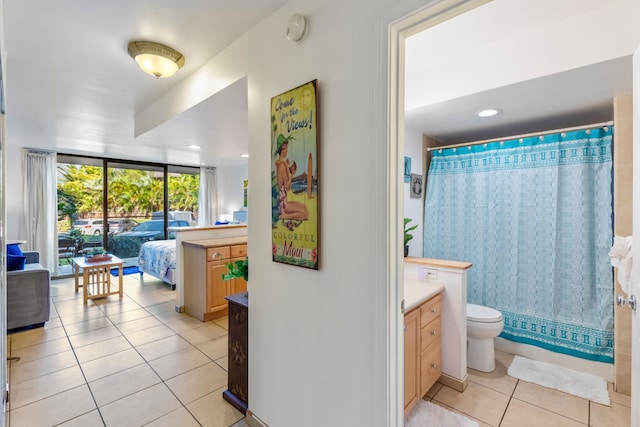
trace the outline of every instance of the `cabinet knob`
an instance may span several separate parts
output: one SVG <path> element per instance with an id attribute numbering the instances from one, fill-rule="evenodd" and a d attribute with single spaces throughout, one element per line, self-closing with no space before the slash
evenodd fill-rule
<path id="1" fill-rule="evenodd" d="M 433 369 L 437 369 L 438 368 L 438 364 L 434 363 L 432 363 L 431 366 Z"/>
<path id="2" fill-rule="evenodd" d="M 435 313 L 434 314 L 438 312 L 438 309 L 434 307 L 434 308 L 431 309 L 431 313 Z"/>
<path id="3" fill-rule="evenodd" d="M 438 335 L 437 334 L 437 330 L 433 330 L 432 332 L 431 330 L 431 335 L 434 336 Z"/>
<path id="4" fill-rule="evenodd" d="M 214 259 L 220 256 L 220 254 L 216 252 L 214 252 L 211 257 L 211 259 Z"/>

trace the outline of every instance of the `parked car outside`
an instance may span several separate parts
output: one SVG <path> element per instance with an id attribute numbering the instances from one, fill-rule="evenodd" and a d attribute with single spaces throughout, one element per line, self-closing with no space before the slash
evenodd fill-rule
<path id="1" fill-rule="evenodd" d="M 89 218 L 87 219 L 79 219 L 74 221 L 72 228 L 78 230 L 85 235 L 101 235 L 103 232 L 103 224 L 104 222 L 102 218 Z"/>
<path id="2" fill-rule="evenodd" d="M 132 231 L 119 233 L 117 237 L 119 238 L 132 237 L 139 238 L 145 240 L 159 240 L 164 239 L 164 220 L 151 220 L 143 223 L 139 224 L 132 229 Z M 189 225 L 188 221 L 182 220 L 170 220 L 168 223 L 168 227 L 188 227 Z M 171 239 L 171 232 L 170 237 Z"/>
<path id="3" fill-rule="evenodd" d="M 164 220 L 151 220 L 140 224 L 135 227 L 130 231 L 123 232 L 113 235 L 109 242 L 108 251 L 121 258 L 125 258 L 138 257 L 141 245 L 148 241 L 155 240 L 164 240 Z M 168 222 L 168 227 L 189 227 L 189 222 L 182 220 L 173 220 Z M 175 239 L 175 232 L 169 232 L 169 239 Z"/>
<path id="4" fill-rule="evenodd" d="M 168 220 L 183 220 L 188 222 L 189 226 L 193 226 L 197 225 L 197 222 L 194 213 L 190 211 L 168 211 Z M 152 213 L 151 220 L 162 220 L 164 217 L 164 211 L 157 211 Z"/>
<path id="5" fill-rule="evenodd" d="M 121 219 L 108 219 L 109 227 L 109 232 L 113 234 L 118 234 L 124 232 L 133 230 L 134 227 L 138 225 L 138 223 L 132 220 L 127 218 Z"/>

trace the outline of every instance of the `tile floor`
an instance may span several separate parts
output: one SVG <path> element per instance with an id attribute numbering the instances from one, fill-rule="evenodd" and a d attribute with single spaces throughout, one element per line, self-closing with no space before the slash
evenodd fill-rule
<path id="1" fill-rule="evenodd" d="M 242 414 L 221 398 L 227 379 L 227 318 L 203 323 L 186 314 L 174 312 L 174 292 L 164 283 L 146 277 L 142 283 L 138 275 L 125 276 L 124 295 L 121 301 L 116 295 L 82 305 L 82 294 L 74 292 L 73 279 L 53 280 L 51 286 L 52 304 L 50 321 L 42 328 L 11 334 L 7 339 L 9 357 L 20 357 L 19 361 L 9 361 L 11 395 L 7 419 L 9 427 L 30 426 L 198 426 L 245 427 Z M 463 394 L 437 383 L 424 398 L 474 419 L 483 427 L 571 426 L 620 427 L 630 425 L 630 398 L 610 390 L 612 405 L 608 407 L 509 377 L 506 371 L 513 356 L 497 351 L 497 369 L 489 374 L 469 370 L 469 386 Z"/>
<path id="2" fill-rule="evenodd" d="M 605 427 L 630 427 L 630 397 L 614 392 L 610 383 L 609 392 L 612 403 L 610 407 L 599 404 L 558 391 L 520 380 L 507 375 L 507 370 L 514 356 L 497 350 L 496 355 L 496 370 L 490 374 L 468 369 L 469 382 L 464 394 L 437 383 L 424 398 L 447 409 L 460 413 L 477 421 L 480 427 L 577 427 L 582 426 Z"/>
<path id="3" fill-rule="evenodd" d="M 30 426 L 143 426 L 213 426 L 228 427 L 240 421 L 236 426 L 244 426 L 243 415 L 221 398 L 227 382 L 227 318 L 204 323 L 188 315 L 174 312 L 175 295 L 165 283 L 146 276 L 143 282 L 138 274 L 124 277 L 124 297 L 120 300 L 117 295 L 91 301 L 85 306 L 82 302 L 82 292 L 74 293 L 73 279 L 53 280 L 51 284 L 52 301 L 50 319 L 42 328 L 10 334 L 7 338 L 8 355 L 21 360 L 9 362 L 10 401 L 7 419 L 9 427 Z"/>

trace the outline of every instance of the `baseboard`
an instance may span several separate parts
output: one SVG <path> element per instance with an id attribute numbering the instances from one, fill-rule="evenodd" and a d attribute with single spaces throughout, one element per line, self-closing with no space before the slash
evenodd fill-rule
<path id="1" fill-rule="evenodd" d="M 247 409 L 246 414 L 245 423 L 251 427 L 268 427 L 268 425 L 261 420 L 249 409 Z"/>
<path id="2" fill-rule="evenodd" d="M 446 374 L 441 374 L 441 375 L 438 381 L 443 384 L 459 392 L 464 392 L 468 384 L 468 376 L 469 375 L 465 374 L 462 380 L 452 377 Z"/>

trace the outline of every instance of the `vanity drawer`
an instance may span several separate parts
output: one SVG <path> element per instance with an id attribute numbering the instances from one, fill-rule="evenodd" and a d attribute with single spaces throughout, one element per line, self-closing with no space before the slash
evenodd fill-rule
<path id="1" fill-rule="evenodd" d="M 217 247 L 207 248 L 207 261 L 227 261 L 230 257 L 230 246 L 224 246 L 222 247 Z"/>
<path id="2" fill-rule="evenodd" d="M 440 293 L 421 305 L 421 327 L 425 326 L 435 319 L 436 317 L 440 316 L 441 312 L 442 302 Z"/>
<path id="3" fill-rule="evenodd" d="M 437 381 L 440 377 L 442 372 L 442 367 L 441 344 L 439 340 L 430 346 L 424 351 L 421 354 L 420 383 L 420 391 L 421 395 L 426 394 L 429 390 Z"/>
<path id="4" fill-rule="evenodd" d="M 427 325 L 421 329 L 421 351 L 423 351 L 435 342 L 440 340 L 441 330 L 441 318 L 442 317 L 438 316 Z"/>
<path id="5" fill-rule="evenodd" d="M 235 246 L 231 246 L 231 258 L 247 257 L 247 245 L 233 245 Z"/>

